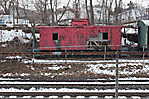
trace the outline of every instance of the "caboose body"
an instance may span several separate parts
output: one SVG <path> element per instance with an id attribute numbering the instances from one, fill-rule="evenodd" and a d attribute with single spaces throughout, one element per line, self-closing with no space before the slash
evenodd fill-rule
<path id="1" fill-rule="evenodd" d="M 73 21 L 71 26 L 40 26 L 38 27 L 40 32 L 40 38 L 39 49 L 42 50 L 79 50 L 96 49 L 101 48 L 102 45 L 107 46 L 111 45 L 109 49 L 116 50 L 120 49 L 121 41 L 121 30 L 122 26 L 96 26 L 86 25 L 89 23 L 85 23 L 88 21 L 78 21 L 78 23 Z"/>

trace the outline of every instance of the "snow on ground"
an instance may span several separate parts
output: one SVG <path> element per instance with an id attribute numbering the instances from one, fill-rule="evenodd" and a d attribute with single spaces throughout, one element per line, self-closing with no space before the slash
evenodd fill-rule
<path id="1" fill-rule="evenodd" d="M 57 84 L 64 85 L 68 84 L 73 85 L 78 85 L 79 84 L 83 86 L 84 85 L 91 85 L 89 84 L 94 85 L 98 85 L 96 84 L 104 85 L 108 85 L 115 84 L 115 82 L 19 82 L 15 81 L 17 82 L 12 82 L 2 81 L 1 83 L 0 81 L 0 85 L 6 84 L 9 85 L 17 85 L 15 84 L 19 85 L 23 85 L 22 84 L 26 85 L 27 83 L 28 85 L 32 84 L 30 85 L 34 84 L 35 85 L 44 84 L 48 85 L 46 84 L 53 85 Z M 128 85 L 134 85 L 132 84 L 138 85 L 143 84 L 146 85 L 144 84 L 148 85 L 149 83 L 149 82 L 140 82 L 130 81 L 124 82 L 120 81 L 119 84 L 123 85 L 127 84 Z"/>
<path id="2" fill-rule="evenodd" d="M 4 77 L 26 77 L 34 75 L 33 72 L 37 75 L 51 78 L 65 76 L 72 76 L 78 74 L 79 75 L 84 74 L 83 76 L 91 74 L 94 75 L 99 76 L 99 78 L 103 77 L 104 76 L 109 76 L 109 80 L 111 76 L 113 77 L 115 76 L 116 64 L 116 60 L 90 60 L 92 61 L 86 60 L 48 60 L 32 59 L 28 60 L 19 56 L 14 56 L 16 57 L 10 56 L 6 58 L 9 59 L 20 59 L 20 61 L 18 60 L 20 62 L 25 66 L 28 71 L 29 72 L 23 71 L 19 72 L 21 73 L 15 72 L 12 73 L 11 71 L 7 73 L 1 74 L 3 78 Z M 126 78 L 133 77 L 132 79 L 136 79 L 135 78 L 139 79 L 139 77 L 143 77 L 147 78 L 149 74 L 149 60 L 133 60 L 123 59 L 119 59 L 118 62 L 119 71 L 119 75 Z M 8 61 L 3 61 L 6 62 Z M 77 70 L 77 73 L 76 72 Z"/>
<path id="3" fill-rule="evenodd" d="M 0 78 L 0 80 L 22 80 L 19 78 Z"/>
<path id="4" fill-rule="evenodd" d="M 30 40 L 23 39 L 25 38 L 32 39 L 33 37 L 32 38 L 32 33 L 26 33 L 21 30 L 10 30 L 12 31 L 4 30 L 0 30 L 0 42 L 12 41 L 16 36 L 20 41 L 22 43 L 28 43 Z M 35 34 L 36 38 L 40 38 L 40 34 Z M 3 46 L 5 46 L 4 44 Z"/>
<path id="5" fill-rule="evenodd" d="M 91 90 L 85 89 L 80 89 L 72 88 L 74 89 L 64 88 L 59 88 L 61 89 L 53 88 L 38 88 L 40 89 L 32 88 L 27 90 L 23 89 L 9 88 L 2 88 L 1 87 L 0 92 L 115 92 L 115 89 L 106 89 L 104 90 L 100 89 L 102 90 L 96 89 Z M 148 93 L 149 91 L 149 90 L 140 90 L 142 89 L 138 90 L 133 89 L 131 90 L 127 90 L 123 89 L 125 90 L 119 90 L 119 92 L 134 92 L 139 93 L 137 92 Z"/>
<path id="6" fill-rule="evenodd" d="M 1 30 L 0 33 L 0 42 L 12 41 L 15 37 L 22 36 L 26 35 L 25 34 L 25 33 L 20 30 L 18 32 L 14 30 L 9 31 L 7 30 Z"/>
<path id="7" fill-rule="evenodd" d="M 117 62 L 114 60 L 110 60 L 104 61 L 106 60 L 102 61 L 87 61 L 73 60 L 43 60 L 34 59 L 30 60 L 25 60 L 24 63 L 31 63 L 44 64 L 52 64 L 59 63 L 57 64 L 66 63 L 95 63 L 108 62 Z"/>
<path id="8" fill-rule="evenodd" d="M 22 59 L 22 57 L 20 56 L 10 56 L 6 57 L 6 59 Z"/>
<path id="9" fill-rule="evenodd" d="M 55 65 L 54 65 L 50 67 L 47 67 L 47 69 L 52 70 L 57 70 L 64 69 L 71 68 L 70 64 L 69 67 L 64 66 L 60 65 L 61 66 Z"/>
<path id="10" fill-rule="evenodd" d="M 33 59 L 31 60 L 24 60 L 24 63 L 31 63 L 44 64 L 53 64 L 58 63 L 56 64 L 67 63 L 108 63 L 113 62 L 114 63 L 117 61 L 115 60 L 100 60 L 90 61 L 86 61 L 82 60 L 84 61 L 80 60 L 45 60 Z M 149 60 L 131 60 L 123 59 L 119 59 L 119 62 L 126 62 L 133 63 L 137 63 L 137 64 L 141 62 L 149 63 Z"/>
<path id="11" fill-rule="evenodd" d="M 135 74 L 143 72 L 146 73 L 144 72 L 149 72 L 149 65 L 145 64 L 144 66 L 144 63 L 140 63 L 141 61 L 140 59 L 138 63 L 134 62 L 135 63 L 120 63 L 118 64 L 119 68 L 119 74 L 128 75 Z M 109 64 L 87 64 L 87 67 L 90 69 L 86 70 L 94 73 L 97 74 L 104 74 L 115 75 L 116 70 L 115 72 L 116 63 L 113 63 Z M 120 68 L 125 68 L 121 70 Z M 131 62 L 130 60 L 129 62 Z M 145 62 L 147 62 L 146 60 Z"/>
<path id="12" fill-rule="evenodd" d="M 49 65 L 51 66 L 46 69 L 55 70 L 64 69 L 65 67 L 65 66 L 60 65 L 63 63 L 63 64 L 68 63 L 73 64 L 74 62 L 74 64 L 78 63 L 85 64 L 86 68 L 84 71 L 85 72 L 90 72 L 96 74 L 101 74 L 110 75 L 114 76 L 115 74 L 116 60 L 98 60 L 92 61 L 76 60 L 44 60 L 34 59 L 32 60 L 26 60 L 22 62 L 26 63 L 30 63 L 33 64 L 31 63 L 40 64 L 49 64 Z M 130 60 L 124 59 L 120 59 L 118 60 L 119 74 L 121 75 L 125 75 L 129 76 L 130 75 L 143 73 L 144 74 L 149 74 L 149 60 Z M 67 73 L 64 72 L 59 74 L 58 73 L 53 75 L 56 75 L 63 75 Z M 52 74 L 47 73 L 45 74 L 43 72 L 43 75 L 52 75 Z M 74 65 L 70 65 L 70 69 L 72 66 Z M 53 65 L 52 67 L 50 64 L 54 64 Z M 68 66 L 66 67 L 67 68 L 68 68 Z"/>
<path id="13" fill-rule="evenodd" d="M 3 75 L 3 77 L 10 77 L 15 76 L 13 77 L 18 76 L 24 77 L 25 76 L 29 76 L 31 74 L 25 73 L 20 73 L 22 74 L 16 73 L 6 73 L 1 75 Z"/>

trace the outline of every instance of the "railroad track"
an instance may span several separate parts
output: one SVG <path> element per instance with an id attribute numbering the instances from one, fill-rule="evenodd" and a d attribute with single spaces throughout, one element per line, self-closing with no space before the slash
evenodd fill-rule
<path id="1" fill-rule="evenodd" d="M 114 97 L 115 95 L 115 80 L 70 80 L 66 82 L 66 80 L 50 80 L 44 81 L 40 80 L 0 80 L 0 99 L 2 96 L 2 99 L 9 98 L 9 99 L 13 96 L 20 99 L 25 96 L 34 97 L 42 96 L 44 99 L 48 99 L 47 97 L 55 96 L 59 97 L 56 99 L 61 99 L 60 97 L 68 96 L 72 97 L 83 96 L 87 99 L 87 98 L 92 96 L 101 97 L 111 96 Z M 149 86 L 149 80 L 120 80 L 119 83 L 119 88 L 118 95 L 121 96 L 129 97 L 133 96 L 144 97 L 148 97 L 149 95 L 149 88 L 145 87 L 147 86 Z M 36 89 L 36 85 L 37 86 L 44 89 L 45 88 L 45 90 L 36 90 L 20 90 L 18 89 L 22 88 L 28 86 L 30 86 L 35 88 Z M 4 88 L 6 87 L 15 89 L 15 85 L 18 90 L 12 91 L 14 90 L 5 90 Z M 54 88 L 57 90 L 47 90 L 44 86 L 48 86 L 48 88 Z M 128 88 L 128 86 L 133 86 L 140 89 L 138 89 L 132 88 L 134 89 Z M 67 88 L 70 90 L 59 90 L 62 88 Z M 75 88 L 78 87 L 78 89 L 79 90 L 75 91 L 72 89 Z M 83 86 L 82 90 L 81 91 L 81 87 Z M 102 89 L 101 87 L 105 88 L 106 89 Z M 120 89 L 123 85 L 124 88 L 121 88 Z M 97 98 L 95 99 L 99 99 L 101 98 Z M 140 88 L 144 87 L 143 89 Z M 33 98 L 32 98 L 30 99 L 35 99 Z M 103 97 L 102 99 L 104 99 Z M 19 87 L 20 85 L 20 88 Z M 100 88 L 97 88 L 98 87 Z"/>
<path id="2" fill-rule="evenodd" d="M 114 89 L 115 89 L 115 83 L 104 83 L 106 84 L 102 83 L 98 84 L 99 83 L 95 84 L 97 83 L 85 84 L 87 83 L 77 84 L 78 83 L 74 84 L 70 83 L 71 84 L 65 83 L 67 84 L 62 83 L 64 84 L 54 84 L 50 83 L 49 85 L 49 83 L 45 84 L 30 84 L 26 83 L 28 84 L 0 84 L 0 90 L 3 89 L 8 89 L 9 91 L 9 88 L 15 89 L 19 90 L 17 89 L 22 89 L 29 90 L 33 88 L 37 89 L 37 90 L 42 88 L 46 88 L 48 90 L 52 88 L 59 89 L 65 88 L 70 89 L 81 89 L 85 90 L 83 89 L 90 90 L 96 90 L 94 89 L 99 90 Z M 138 83 L 136 84 L 122 83 L 124 84 L 119 84 L 119 88 L 120 90 L 125 89 L 140 90 L 138 89 L 145 90 L 149 90 L 149 84 L 142 84 Z"/>
<path id="3" fill-rule="evenodd" d="M 115 80 L 108 80 L 104 79 L 106 80 L 0 80 L 0 85 L 65 85 L 67 86 L 72 85 L 76 86 L 74 85 L 83 85 L 88 86 L 92 85 L 93 87 L 93 85 L 98 86 L 106 86 L 115 85 Z M 149 85 L 149 80 L 119 80 L 119 85 Z"/>
<path id="4" fill-rule="evenodd" d="M 26 96 L 33 96 L 31 97 L 40 96 L 48 97 L 51 96 L 59 96 L 57 97 L 69 96 L 73 97 L 80 96 L 90 97 L 91 96 L 97 96 L 101 97 L 110 96 L 115 96 L 115 92 L 110 92 L 106 91 L 108 92 L 0 92 L 0 96 L 6 96 L 4 97 L 8 96 L 6 97 L 11 96 L 15 96 L 19 97 Z M 126 91 L 126 93 L 124 90 L 123 92 L 119 92 L 118 95 L 120 96 L 124 96 L 129 97 L 134 96 L 145 97 L 149 96 L 149 92 L 133 92 L 129 91 L 131 92 Z"/>
<path id="5" fill-rule="evenodd" d="M 15 85 L 13 86 L 22 85 L 43 85 L 41 86 L 45 85 L 54 86 L 52 85 L 59 86 L 111 86 L 115 85 L 115 82 L 0 82 L 0 85 Z M 128 85 L 137 85 L 135 86 L 140 85 L 149 85 L 149 82 L 119 82 L 119 85 L 122 85 L 120 86 L 125 85 L 125 86 Z"/>
<path id="6" fill-rule="evenodd" d="M 115 82 L 115 79 L 72 79 L 58 80 L 54 79 L 56 80 L 31 80 L 17 79 L 13 79 L 9 80 L 9 78 L 4 80 L 1 79 L 0 82 Z M 140 80 L 136 79 L 132 79 L 134 80 L 128 79 L 124 80 L 126 79 L 119 79 L 119 82 L 149 82 L 149 79 L 138 79 Z"/>
<path id="7" fill-rule="evenodd" d="M 31 87 L 39 88 L 43 88 L 41 87 L 46 88 L 79 88 L 94 89 L 94 88 L 99 89 L 107 89 L 105 88 L 113 89 L 115 88 L 115 84 L 116 84 L 115 80 L 103 80 L 93 81 L 95 80 L 84 81 L 78 80 L 74 81 L 70 81 L 66 82 L 64 79 L 63 83 L 61 79 L 61 81 L 50 81 L 52 82 L 48 81 L 36 81 L 32 80 L 34 81 L 24 80 L 1 80 L 0 83 L 0 88 L 33 88 Z M 130 89 L 149 89 L 149 81 L 147 80 L 119 80 L 119 89 L 129 88 Z"/>

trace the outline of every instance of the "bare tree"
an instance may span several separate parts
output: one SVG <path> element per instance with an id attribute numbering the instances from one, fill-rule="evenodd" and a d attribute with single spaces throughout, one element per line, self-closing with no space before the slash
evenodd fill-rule
<path id="1" fill-rule="evenodd" d="M 93 4 L 92 0 L 90 0 L 90 12 L 91 22 L 90 22 L 93 26 L 94 22 L 94 13 Z"/>
<path id="2" fill-rule="evenodd" d="M 34 5 L 37 12 L 38 13 L 40 14 L 41 18 L 41 23 L 45 24 L 49 24 L 48 19 L 49 15 L 48 17 L 48 8 L 49 10 L 48 5 L 48 1 L 50 0 L 37 0 L 39 1 L 36 0 L 35 3 L 35 5 Z"/>
<path id="3" fill-rule="evenodd" d="M 118 18 L 118 14 L 122 12 L 122 0 L 115 0 L 115 8 L 114 12 L 115 18 L 115 22 L 116 24 L 120 23 Z"/>
<path id="4" fill-rule="evenodd" d="M 101 0 L 103 1 L 98 1 L 99 5 L 98 5 L 100 9 L 100 13 L 99 17 L 100 15 L 99 19 L 99 23 L 108 24 L 110 24 L 110 18 L 113 13 L 113 10 L 112 9 L 114 0 Z"/>
<path id="5" fill-rule="evenodd" d="M 16 9 L 17 19 L 17 23 L 18 25 L 19 13 L 19 2 L 20 1 L 16 0 Z"/>
<path id="6" fill-rule="evenodd" d="M 13 9 L 13 7 L 15 0 L 0 0 L 0 6 L 3 10 L 4 12 L 4 14 L 9 15 L 10 13 L 12 7 Z"/>
<path id="7" fill-rule="evenodd" d="M 75 0 L 73 5 L 74 5 L 75 18 L 75 19 L 79 19 L 80 17 L 80 0 Z"/>
<path id="8" fill-rule="evenodd" d="M 86 9 L 87 19 L 90 19 L 88 7 L 88 2 L 89 1 L 85 0 L 85 5 Z"/>
<path id="9" fill-rule="evenodd" d="M 50 0 L 50 6 L 52 18 L 52 24 L 50 25 L 55 25 L 55 19 L 54 10 L 54 6 L 53 8 L 54 4 L 53 0 Z"/>
<path id="10" fill-rule="evenodd" d="M 97 5 L 101 8 L 99 18 L 99 22 L 102 23 L 102 19 L 105 17 L 102 18 L 102 15 L 104 15 L 103 11 L 104 9 L 104 4 L 105 0 L 101 0 L 103 1 L 98 1 L 99 5 Z M 101 4 L 101 5 L 100 6 L 100 4 Z"/>
<path id="11" fill-rule="evenodd" d="M 41 17 L 41 21 L 42 19 L 41 23 L 45 24 L 56 25 L 58 22 L 59 21 L 57 13 L 58 8 L 59 4 L 59 0 L 37 0 L 39 1 L 35 1 L 35 7 L 37 11 L 40 15 Z"/>
<path id="12" fill-rule="evenodd" d="M 54 11 L 55 15 L 55 22 L 56 20 L 55 24 L 59 24 L 57 23 L 58 19 L 58 13 L 57 15 L 58 7 L 58 0 L 54 0 L 54 4 L 55 12 Z"/>
<path id="13" fill-rule="evenodd" d="M 110 3 L 108 4 L 110 4 L 108 8 L 108 25 L 110 22 L 110 17 L 112 14 L 112 5 L 114 0 L 110 0 Z"/>
<path id="14" fill-rule="evenodd" d="M 111 19 L 110 21 L 111 16 L 114 16 L 115 20 L 114 18 L 114 23 L 117 23 L 115 24 L 120 23 L 120 20 L 118 18 L 118 14 L 122 12 L 123 8 L 122 6 L 123 4 L 122 0 L 103 0 L 101 1 L 97 1 L 99 2 L 99 6 L 101 7 L 100 15 L 99 19 L 100 23 L 109 24 L 111 24 Z"/>
<path id="15" fill-rule="evenodd" d="M 66 6 L 63 6 L 64 10 L 59 18 L 57 22 L 60 22 L 67 10 L 67 9 L 69 6 L 71 0 L 68 1 Z"/>

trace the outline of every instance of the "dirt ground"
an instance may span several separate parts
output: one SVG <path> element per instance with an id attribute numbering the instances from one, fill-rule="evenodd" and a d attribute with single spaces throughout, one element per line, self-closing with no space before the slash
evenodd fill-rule
<path id="1" fill-rule="evenodd" d="M 83 79 L 94 78 L 98 78 L 96 77 L 100 75 L 94 75 L 96 74 L 88 72 L 86 70 L 86 64 L 74 63 L 53 64 L 26 64 L 22 62 L 22 60 L 15 59 L 11 59 L 5 58 L 9 56 L 0 55 L 0 77 L 5 78 L 15 78 L 32 79 L 52 79 Z M 0 52 L 25 52 L 30 50 L 28 49 L 32 49 L 32 45 L 30 44 L 22 44 L 19 42 L 15 40 L 13 41 L 6 42 L 4 43 L 0 43 Z M 60 68 L 55 70 L 51 69 L 48 69 L 51 67 Z M 101 75 L 102 76 L 107 76 L 105 75 Z M 30 56 L 28 57 L 27 55 L 28 59 Z"/>
<path id="2" fill-rule="evenodd" d="M 39 64 L 23 63 L 22 60 L 1 60 L 0 65 L 0 77 L 3 78 L 20 78 L 24 79 L 41 80 L 68 80 L 73 79 L 77 80 L 92 79 L 108 79 L 115 78 L 115 76 L 110 74 L 110 73 L 108 74 L 108 72 L 113 70 L 116 68 L 114 67 L 100 67 L 100 70 L 108 70 L 107 73 L 107 74 L 99 73 L 96 74 L 96 73 L 89 71 L 88 72 L 89 67 L 87 67 L 88 63 L 65 63 L 47 64 Z M 129 66 L 125 66 L 118 69 L 121 71 L 123 71 L 127 70 L 127 72 L 135 72 L 133 71 L 140 69 L 138 70 L 143 70 L 143 66 L 141 65 L 135 66 L 127 65 Z M 129 77 L 149 77 L 148 73 L 149 69 L 147 72 L 139 71 L 138 72 L 138 73 L 128 75 L 122 74 L 120 74 L 121 79 L 122 78 Z M 99 65 L 96 63 L 94 63 L 94 65 Z"/>
<path id="3" fill-rule="evenodd" d="M 14 59 L 8 58 L 7 58 L 8 56 L 0 55 L 0 77 L 3 78 L 19 78 L 26 79 L 47 80 L 56 79 L 60 80 L 73 79 L 108 79 L 115 78 L 115 75 L 108 73 L 115 70 L 115 67 L 108 67 L 100 66 L 100 64 L 98 68 L 101 72 L 101 73 L 97 73 L 90 71 L 89 70 L 88 63 L 64 63 L 46 64 L 42 64 L 24 63 L 25 58 L 26 59 L 30 59 L 30 61 L 32 57 L 28 56 L 25 56 L 18 59 L 12 58 Z M 119 77 L 123 78 L 127 77 L 143 77 L 148 78 L 149 76 L 149 72 L 148 67 L 149 69 L 149 64 L 145 64 L 147 65 L 147 70 L 144 71 L 142 64 L 138 65 L 129 65 L 128 63 L 128 65 L 120 67 L 119 70 L 122 72 L 128 72 L 128 74 L 129 75 L 124 74 L 120 74 Z M 17 52 L 28 51 L 30 48 L 31 50 L 31 44 L 25 44 L 23 45 L 19 43 L 15 42 L 9 42 L 5 43 L 0 43 L 0 52 Z M 107 71 L 107 73 L 102 73 L 102 70 L 105 71 Z M 104 65 L 108 64 L 112 64 L 110 63 L 103 63 Z M 99 65 L 96 63 L 94 63 L 94 65 Z M 79 59 L 81 60 L 85 60 L 87 59 Z M 136 71 L 139 71 L 135 73 L 132 73 Z M 88 60 L 93 60 L 91 59 L 87 58 L 89 59 Z M 129 73 L 130 71 L 131 73 L 130 75 Z"/>
<path id="4" fill-rule="evenodd" d="M 85 64 L 74 64 L 76 63 L 70 64 L 71 63 L 65 64 L 57 64 L 59 65 L 53 64 L 26 64 L 16 61 L 8 60 L 10 61 L 4 61 L 0 63 L 0 77 L 7 78 L 15 78 L 32 79 L 49 79 L 49 80 L 54 79 L 82 79 L 95 78 L 99 75 L 96 75 L 92 73 L 87 72 L 86 69 Z M 55 66 L 59 68 L 60 69 L 47 69 Z"/>

